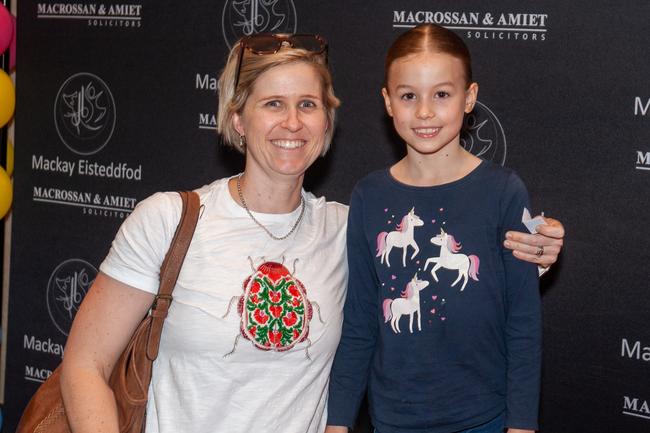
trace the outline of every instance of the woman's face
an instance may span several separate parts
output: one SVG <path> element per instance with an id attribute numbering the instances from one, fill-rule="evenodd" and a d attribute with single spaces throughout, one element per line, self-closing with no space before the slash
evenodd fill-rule
<path id="1" fill-rule="evenodd" d="M 241 114 L 235 114 L 233 119 L 235 128 L 238 133 L 245 136 L 247 145 L 246 158 L 246 173 L 264 174 L 267 178 L 302 177 L 307 169 L 323 151 L 325 134 L 328 127 L 326 112 L 323 101 L 323 91 L 320 78 L 314 67 L 303 61 L 274 67 L 260 75 L 255 82 Z"/>

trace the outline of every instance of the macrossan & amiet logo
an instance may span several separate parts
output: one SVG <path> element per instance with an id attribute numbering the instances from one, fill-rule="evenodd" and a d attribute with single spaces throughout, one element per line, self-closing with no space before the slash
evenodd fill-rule
<path id="1" fill-rule="evenodd" d="M 547 27 L 549 20 L 549 15 L 545 13 L 533 12 L 522 13 L 502 12 L 454 11 L 415 10 L 393 10 L 393 28 L 411 28 L 421 24 L 437 24 L 453 30 L 460 30 L 462 35 L 469 39 L 515 40 L 522 41 L 545 41 L 547 37 Z"/>
<path id="2" fill-rule="evenodd" d="M 66 2 L 41 2 L 36 5 L 36 15 L 39 20 L 47 20 L 68 21 L 73 20 L 84 22 L 90 27 L 101 27 L 130 29 L 142 27 L 142 17 L 143 5 L 134 2 L 126 3 L 98 3 Z"/>
<path id="3" fill-rule="evenodd" d="M 650 171 L 650 151 L 646 151 L 638 150 L 636 152 L 636 164 L 635 168 L 638 170 Z"/>
<path id="4" fill-rule="evenodd" d="M 647 400 L 642 399 L 637 397 L 627 396 L 623 396 L 623 409 L 622 413 L 625 415 L 632 416 L 645 419 L 650 420 L 650 406 Z"/>

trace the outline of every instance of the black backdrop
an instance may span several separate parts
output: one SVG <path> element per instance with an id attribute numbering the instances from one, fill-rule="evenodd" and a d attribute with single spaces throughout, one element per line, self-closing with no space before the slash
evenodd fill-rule
<path id="1" fill-rule="evenodd" d="M 647 190 L 650 173 L 650 64 L 647 60 L 650 3 L 641 1 L 563 0 L 372 1 L 368 2 L 279 0 L 108 1 L 101 3 L 21 0 L 19 4 L 15 185 L 11 263 L 5 399 L 6 428 L 12 431 L 28 398 L 59 362 L 72 317 L 106 252 L 117 228 L 136 203 L 154 191 L 193 188 L 241 169 L 242 157 L 220 146 L 214 131 L 215 81 L 231 43 L 246 30 L 318 32 L 328 37 L 335 88 L 343 101 L 331 152 L 312 168 L 307 180 L 309 190 L 345 203 L 357 177 L 396 161 L 404 152 L 384 113 L 380 93 L 384 53 L 392 40 L 407 27 L 428 20 L 451 27 L 467 41 L 474 58 L 475 77 L 480 84 L 479 105 L 467 122 L 466 145 L 476 153 L 516 169 L 527 184 L 536 210 L 561 218 L 569 234 L 561 260 L 543 280 L 545 347 L 541 425 L 543 433 L 588 432 L 650 432 L 650 309 L 648 253 L 650 202 Z"/>

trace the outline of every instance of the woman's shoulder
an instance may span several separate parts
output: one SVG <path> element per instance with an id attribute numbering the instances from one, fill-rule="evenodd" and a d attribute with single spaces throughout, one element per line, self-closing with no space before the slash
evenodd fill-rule
<path id="1" fill-rule="evenodd" d="M 149 217 L 156 215 L 173 220 L 179 220 L 182 209 L 182 200 L 178 191 L 163 191 L 156 192 L 139 202 L 134 210 L 134 214 Z M 203 186 L 194 190 L 199 196 L 201 203 L 204 204 L 210 200 L 213 195 L 224 187 L 228 179 L 224 178 Z"/>
<path id="2" fill-rule="evenodd" d="M 342 218 L 343 220 L 347 220 L 348 209 L 348 205 L 335 201 L 328 201 L 325 196 L 317 196 L 310 192 L 305 191 L 304 196 L 307 203 L 314 211 L 316 213 L 322 213 L 329 217 Z"/>
<path id="3" fill-rule="evenodd" d="M 132 216 L 149 217 L 154 215 L 171 216 L 180 212 L 182 205 L 181 197 L 177 192 L 169 191 L 164 192 L 156 192 L 139 202 L 134 209 Z"/>

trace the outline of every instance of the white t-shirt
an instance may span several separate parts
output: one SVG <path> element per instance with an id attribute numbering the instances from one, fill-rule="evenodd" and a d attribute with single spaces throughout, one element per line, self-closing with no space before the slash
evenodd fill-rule
<path id="1" fill-rule="evenodd" d="M 292 433 L 321 432 L 325 429 L 329 373 L 340 336 L 347 272 L 345 250 L 346 206 L 303 192 L 307 207 L 302 222 L 293 234 L 283 241 L 272 240 L 232 198 L 228 190 L 226 178 L 197 189 L 204 207 L 173 294 L 174 300 L 164 325 L 159 354 L 154 366 L 147 410 L 146 433 L 238 433 L 265 432 Z M 287 351 L 261 350 L 241 336 L 237 298 L 243 294 L 243 283 L 254 272 L 250 260 L 255 268 L 267 260 L 282 263 L 301 282 L 314 309 L 307 339 Z M 159 269 L 180 217 L 181 201 L 177 193 L 157 193 L 140 203 L 121 227 L 100 270 L 119 281 L 151 293 L 157 293 L 159 282 Z M 300 212 L 299 208 L 288 215 L 253 213 L 257 219 L 276 235 L 283 235 L 291 229 Z"/>

